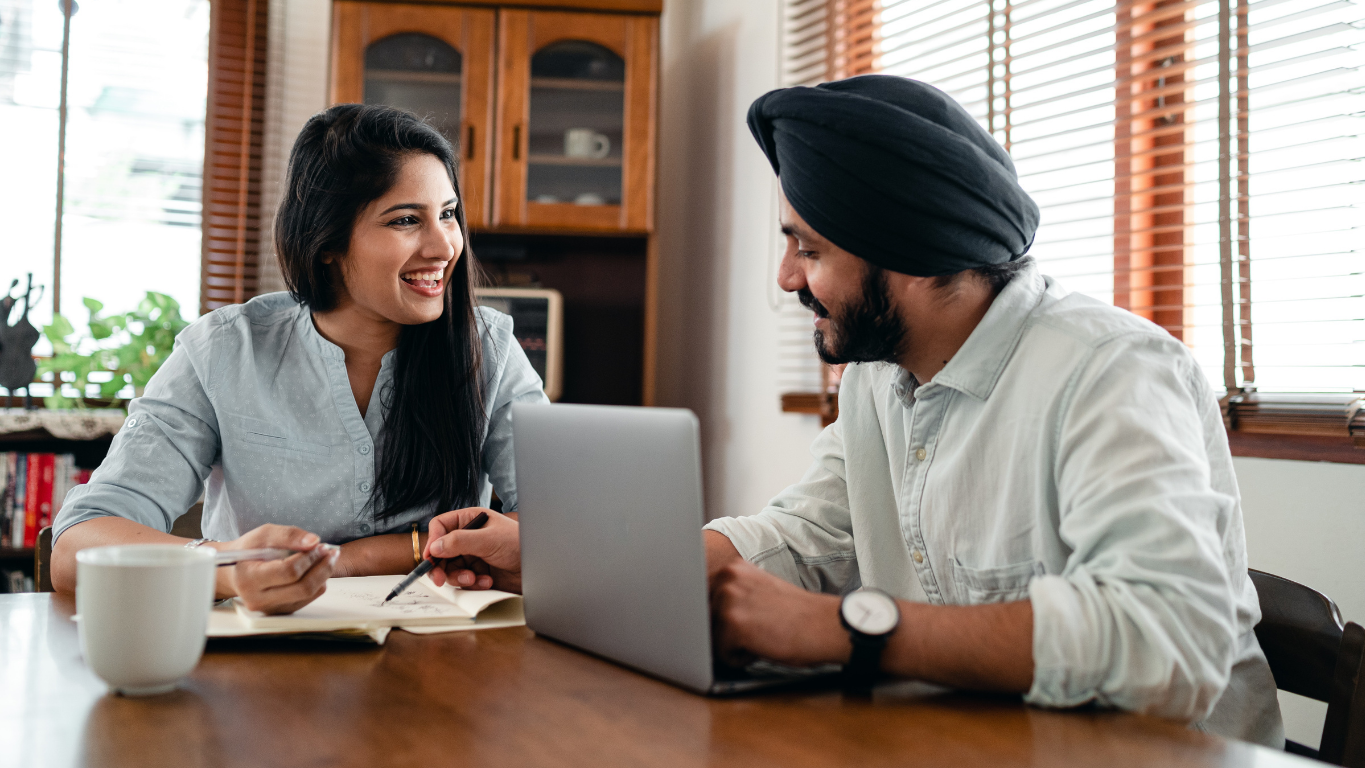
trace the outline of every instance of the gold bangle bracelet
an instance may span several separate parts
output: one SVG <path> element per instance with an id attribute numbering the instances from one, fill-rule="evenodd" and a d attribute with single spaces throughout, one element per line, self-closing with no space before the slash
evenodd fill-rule
<path id="1" fill-rule="evenodd" d="M 414 563 L 418 565 L 421 561 L 421 554 L 420 539 L 418 529 L 418 523 L 414 522 L 412 525 L 412 536 Z"/>

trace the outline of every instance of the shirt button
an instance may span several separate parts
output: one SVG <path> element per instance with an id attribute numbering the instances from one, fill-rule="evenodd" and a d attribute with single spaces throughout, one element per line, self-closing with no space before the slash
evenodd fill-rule
<path id="1" fill-rule="evenodd" d="M 358 448 L 358 452 L 362 455 L 368 455 L 370 452 L 370 445 L 363 445 Z"/>
<path id="2" fill-rule="evenodd" d="M 918 550 L 914 550 L 912 554 L 914 560 L 918 564 L 923 562 L 923 557 L 922 553 Z"/>
<path id="3" fill-rule="evenodd" d="M 924 461 L 927 455 L 927 451 L 923 448 L 920 448 L 915 451 L 915 455 L 916 459 L 920 461 Z"/>
<path id="4" fill-rule="evenodd" d="M 370 482 L 362 482 L 358 485 L 360 492 L 364 493 L 368 493 L 370 490 Z"/>
<path id="5" fill-rule="evenodd" d="M 368 524 L 361 524 L 360 529 L 361 533 L 365 534 L 369 534 L 371 531 L 371 526 Z"/>

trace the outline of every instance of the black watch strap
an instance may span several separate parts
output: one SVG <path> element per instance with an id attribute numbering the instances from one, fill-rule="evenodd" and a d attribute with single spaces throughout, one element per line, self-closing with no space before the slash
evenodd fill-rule
<path id="1" fill-rule="evenodd" d="M 870 636 L 855 632 L 850 632 L 852 651 L 848 662 L 844 668 L 845 683 L 850 688 L 864 690 L 871 689 L 881 673 L 881 659 L 890 635 Z"/>

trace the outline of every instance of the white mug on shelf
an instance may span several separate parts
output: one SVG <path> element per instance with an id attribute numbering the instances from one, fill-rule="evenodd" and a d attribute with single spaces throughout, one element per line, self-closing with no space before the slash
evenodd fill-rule
<path id="1" fill-rule="evenodd" d="M 213 550 L 169 544 L 148 544 L 97 547 L 78 551 L 76 598 L 80 644 L 86 665 L 117 693 L 133 696 L 151 695 L 171 691 L 197 664 L 205 647 L 208 618 L 214 597 L 216 568 Z"/>
<path id="2" fill-rule="evenodd" d="M 576 158 L 599 159 L 607 157 L 611 149 L 611 140 L 605 135 L 588 128 L 573 128 L 566 131 L 564 137 L 564 153 L 567 157 Z"/>

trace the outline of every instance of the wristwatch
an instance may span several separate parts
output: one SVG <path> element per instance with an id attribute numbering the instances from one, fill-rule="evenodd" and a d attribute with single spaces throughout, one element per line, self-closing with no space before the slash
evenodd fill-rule
<path id="1" fill-rule="evenodd" d="M 852 649 L 849 661 L 844 668 L 845 681 L 849 687 L 866 690 L 870 688 L 880 673 L 882 654 L 890 636 L 898 626 L 900 618 L 899 610 L 894 599 L 889 595 L 875 588 L 863 587 L 848 594 L 843 598 L 840 608 L 840 621 L 849 632 Z"/>

